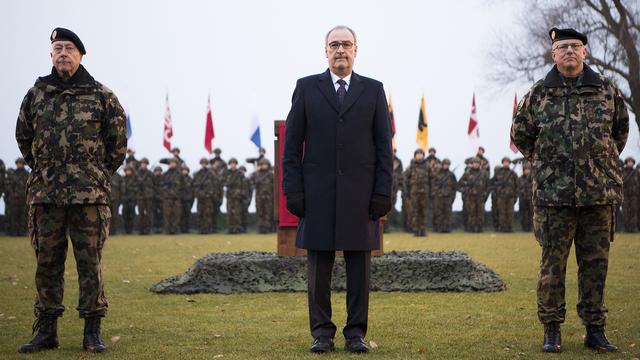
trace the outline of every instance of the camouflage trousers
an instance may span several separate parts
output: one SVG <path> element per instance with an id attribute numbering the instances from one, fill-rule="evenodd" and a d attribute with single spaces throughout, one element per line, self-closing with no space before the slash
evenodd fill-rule
<path id="1" fill-rule="evenodd" d="M 159 229 L 163 228 L 164 221 L 163 212 L 163 200 L 154 198 L 152 201 L 152 210 L 153 224 L 154 228 Z"/>
<path id="2" fill-rule="evenodd" d="M 451 226 L 452 210 L 453 196 L 437 196 L 433 198 L 433 225 L 436 231 L 449 231 Z"/>
<path id="3" fill-rule="evenodd" d="M 203 234 L 207 234 L 213 232 L 213 202 L 211 197 L 197 197 L 197 219 L 199 232 Z"/>
<path id="4" fill-rule="evenodd" d="M 220 208 L 222 203 L 222 199 L 214 197 L 212 200 L 213 207 L 212 220 L 212 229 L 214 233 L 218 232 L 218 221 L 221 213 Z"/>
<path id="5" fill-rule="evenodd" d="M 421 232 L 426 230 L 427 216 L 427 209 L 428 197 L 426 193 L 421 192 L 412 193 L 411 203 L 412 217 L 411 222 L 413 230 Z"/>
<path id="6" fill-rule="evenodd" d="M 537 292 L 538 317 L 542 323 L 561 322 L 565 321 L 565 280 L 567 260 L 573 242 L 574 243 L 578 268 L 578 296 L 577 311 L 584 325 L 605 326 L 607 310 L 604 303 L 604 292 L 607 273 L 610 243 L 613 239 L 615 218 L 614 207 L 609 205 L 585 207 L 549 207 L 535 206 L 534 211 L 534 229 L 536 238 L 542 248 L 542 255 Z"/>
<path id="7" fill-rule="evenodd" d="M 525 199 L 521 197 L 519 200 L 519 212 L 521 227 L 523 231 L 531 231 L 532 227 L 533 214 L 532 201 L 529 199 Z"/>
<path id="8" fill-rule="evenodd" d="M 227 216 L 228 230 L 238 230 L 242 228 L 242 223 L 244 200 L 241 196 L 227 196 L 227 200 L 226 204 L 227 210 Z"/>
<path id="9" fill-rule="evenodd" d="M 503 230 L 501 231 L 511 230 L 513 225 L 514 219 L 514 211 L 515 197 L 511 196 L 496 196 L 496 200 L 498 220 L 498 229 Z"/>
<path id="10" fill-rule="evenodd" d="M 485 199 L 483 195 L 468 194 L 463 197 L 463 205 L 465 214 L 466 226 L 468 229 L 473 228 L 481 228 L 484 223 L 484 205 Z"/>
<path id="11" fill-rule="evenodd" d="M 188 233 L 190 228 L 191 212 L 193 205 L 193 200 L 181 200 L 181 204 L 180 227 L 180 231 L 183 233 Z"/>
<path id="12" fill-rule="evenodd" d="M 412 231 L 413 226 L 412 221 L 413 216 L 412 214 L 411 203 L 410 198 L 403 193 L 402 198 L 401 196 L 402 201 L 401 210 L 403 217 L 403 224 L 404 230 L 408 232 Z"/>
<path id="13" fill-rule="evenodd" d="M 165 233 L 171 234 L 175 234 L 178 232 L 179 228 L 181 213 L 181 200 L 176 198 L 177 199 L 163 199 L 163 209 L 164 225 Z"/>
<path id="14" fill-rule="evenodd" d="M 136 202 L 133 200 L 126 200 L 122 202 L 123 211 L 122 209 L 123 226 L 124 224 L 125 233 L 130 234 L 133 232 L 134 223 L 136 214 L 135 212 Z"/>
<path id="15" fill-rule="evenodd" d="M 639 220 L 640 218 L 639 210 L 640 202 L 640 198 L 636 196 L 625 195 L 624 200 L 622 204 L 622 216 L 624 228 L 626 232 L 636 232 L 640 226 Z"/>
<path id="16" fill-rule="evenodd" d="M 13 236 L 25 236 L 27 233 L 27 203 L 26 199 L 10 199 L 10 206 L 11 210 L 9 213 L 9 234 Z"/>
<path id="17" fill-rule="evenodd" d="M 103 279 L 101 271 L 101 252 L 108 235 L 111 218 L 109 205 L 80 205 L 58 206 L 47 204 L 36 204 L 29 207 L 29 231 L 31 242 L 36 254 L 37 264 L 35 279 L 36 287 L 35 315 L 45 314 L 61 316 L 64 310 L 63 301 L 65 264 L 69 238 L 72 244 L 77 267 L 79 287 L 79 299 L 77 309 L 81 318 L 99 316 L 104 316 L 107 310 L 108 302 L 103 289 Z"/>
<path id="18" fill-rule="evenodd" d="M 149 234 L 151 231 L 152 221 L 153 203 L 153 199 L 139 199 L 137 204 L 138 208 L 138 220 L 139 232 L 142 234 Z"/>
<path id="19" fill-rule="evenodd" d="M 496 230 L 499 229 L 500 225 L 499 212 L 499 207 L 497 198 L 498 198 L 497 194 L 495 192 L 491 193 L 491 216 L 493 228 Z"/>
<path id="20" fill-rule="evenodd" d="M 119 224 L 119 211 L 120 203 L 119 201 L 115 201 L 112 199 L 110 206 L 111 217 L 110 230 L 110 234 L 116 234 Z"/>
<path id="21" fill-rule="evenodd" d="M 262 195 L 256 195 L 256 219 L 258 230 L 262 232 L 271 232 L 273 227 L 273 198 L 270 194 L 266 196 Z"/>

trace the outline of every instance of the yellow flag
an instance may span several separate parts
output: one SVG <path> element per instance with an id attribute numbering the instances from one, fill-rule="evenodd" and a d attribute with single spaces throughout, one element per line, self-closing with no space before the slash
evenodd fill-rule
<path id="1" fill-rule="evenodd" d="M 428 146 L 428 131 L 427 118 L 425 108 L 425 102 L 423 94 L 421 101 L 417 130 L 416 142 L 422 149 L 426 151 Z"/>

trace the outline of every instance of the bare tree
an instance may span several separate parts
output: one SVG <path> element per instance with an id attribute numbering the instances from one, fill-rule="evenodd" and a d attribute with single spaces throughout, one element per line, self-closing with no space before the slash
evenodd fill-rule
<path id="1" fill-rule="evenodd" d="M 635 115 L 640 117 L 640 0 L 566 0 L 562 1 L 540 0 L 526 1 L 520 23 L 522 27 L 515 32 L 505 34 L 499 40 L 499 44 L 490 55 L 494 63 L 498 65 L 492 70 L 491 78 L 501 84 L 508 84 L 525 78 L 529 81 L 534 81 L 544 76 L 552 63 L 548 31 L 553 27 L 572 27 L 586 34 L 589 40 L 587 62 L 612 79 L 621 90 L 626 101 Z"/>

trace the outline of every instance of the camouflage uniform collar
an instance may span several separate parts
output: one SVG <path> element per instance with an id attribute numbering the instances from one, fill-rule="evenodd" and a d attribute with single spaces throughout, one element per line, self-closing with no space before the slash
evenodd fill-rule
<path id="1" fill-rule="evenodd" d="M 582 77 L 582 81 L 578 85 L 578 87 L 587 86 L 592 86 L 599 87 L 603 85 L 602 80 L 599 75 L 586 64 L 584 64 L 583 72 L 580 76 Z M 562 76 L 558 70 L 556 65 L 554 65 L 550 72 L 546 76 L 543 83 L 544 87 L 550 88 L 567 87 L 564 81 Z"/>
<path id="2" fill-rule="evenodd" d="M 59 90 L 66 90 L 74 88 L 91 87 L 95 86 L 96 82 L 95 80 L 81 64 L 75 74 L 67 81 L 63 81 L 58 75 L 54 67 L 53 67 L 50 75 L 39 77 L 36 81 L 35 86 L 42 85 L 52 87 Z"/>

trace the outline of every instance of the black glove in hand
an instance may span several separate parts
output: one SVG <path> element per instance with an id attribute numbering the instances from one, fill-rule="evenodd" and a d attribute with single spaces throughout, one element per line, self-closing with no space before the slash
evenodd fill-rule
<path id="1" fill-rule="evenodd" d="M 387 214 L 391 209 L 392 204 L 391 203 L 391 199 L 389 196 L 378 194 L 373 194 L 370 203 L 369 207 L 369 211 L 370 219 L 376 221 Z"/>
<path id="2" fill-rule="evenodd" d="M 300 192 L 296 192 L 294 193 L 286 194 L 286 206 L 289 211 L 294 215 L 301 218 L 305 216 L 304 197 L 304 193 Z"/>

